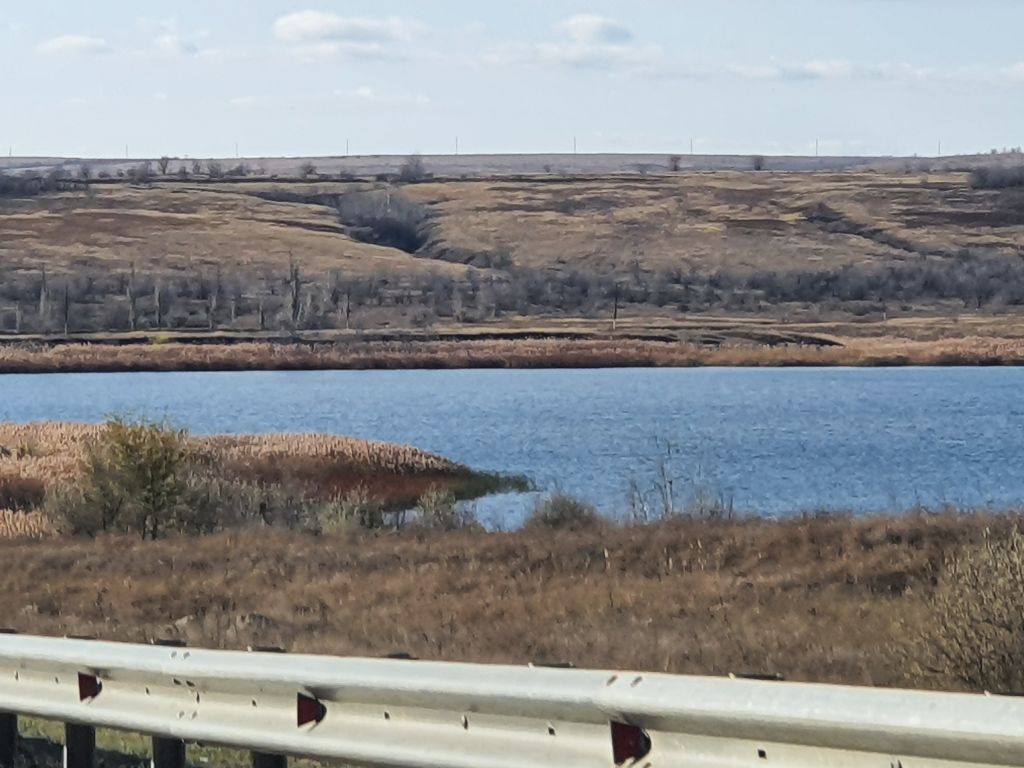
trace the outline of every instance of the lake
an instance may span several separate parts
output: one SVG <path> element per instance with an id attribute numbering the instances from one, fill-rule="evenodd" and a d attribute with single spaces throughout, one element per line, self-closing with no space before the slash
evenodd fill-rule
<path id="1" fill-rule="evenodd" d="M 562 489 L 590 500 L 607 513 L 622 513 L 630 507 L 630 483 L 655 507 L 666 477 L 672 480 L 674 499 L 684 505 L 703 493 L 730 501 L 738 510 L 778 516 L 823 509 L 863 512 L 899 510 L 918 505 L 1007 506 L 1024 502 L 1024 368 L 826 369 L 669 369 L 382 371 L 24 375 L 0 375 L 0 420 L 100 421 L 115 411 L 164 418 L 200 433 L 319 431 L 413 444 L 481 469 L 528 475 L 542 490 Z M 481 502 L 481 512 L 493 522 L 514 525 L 532 499 L 498 497 Z"/>

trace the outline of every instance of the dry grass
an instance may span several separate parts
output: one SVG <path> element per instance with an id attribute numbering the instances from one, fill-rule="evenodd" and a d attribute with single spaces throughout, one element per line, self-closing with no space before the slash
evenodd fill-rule
<path id="1" fill-rule="evenodd" d="M 439 249 L 505 254 L 521 266 L 602 273 L 631 269 L 637 261 L 644 269 L 811 269 L 895 261 L 917 257 L 876 238 L 826 232 L 808 218 L 808 213 L 822 204 L 854 224 L 865 224 L 920 251 L 954 253 L 967 246 L 1014 254 L 1024 243 L 1024 217 L 999 204 L 1000 193 L 970 189 L 967 174 L 862 173 L 687 173 L 556 179 L 442 181 L 404 187 L 402 193 L 430 207 Z M 440 260 L 416 258 L 396 250 L 356 242 L 343 231 L 331 210 L 321 205 L 275 203 L 253 196 L 283 186 L 274 182 L 225 183 L 212 186 L 183 182 L 161 182 L 147 189 L 118 184 L 96 186 L 91 195 L 71 193 L 34 200 L 1 203 L 0 258 L 9 266 L 36 269 L 44 263 L 53 274 L 92 269 L 127 270 L 133 261 L 144 274 L 223 269 L 280 275 L 293 257 L 309 275 L 339 271 L 349 277 L 383 273 L 421 273 L 432 270 L 460 276 L 467 269 Z M 374 188 L 372 182 L 287 184 L 289 191 L 322 195 Z"/>
<path id="2" fill-rule="evenodd" d="M 790 521 L 676 522 L 641 528 L 600 527 L 558 532 L 414 534 L 320 538 L 277 531 L 234 531 L 206 538 L 146 542 L 125 538 L 0 543 L 0 614 L 20 631 L 53 634 L 74 633 L 126 640 L 179 637 L 191 643 L 223 647 L 270 644 L 300 651 L 377 656 L 402 650 L 422 658 L 498 662 L 572 662 L 582 666 L 638 668 L 686 673 L 779 673 L 794 679 L 885 685 L 926 684 L 922 679 L 908 679 L 891 646 L 929 621 L 926 598 L 948 554 L 1009 521 L 995 516 L 911 515 L 895 519 L 822 518 Z"/>
<path id="3" fill-rule="evenodd" d="M 229 436 L 192 439 L 198 450 L 212 457 L 214 465 L 227 476 L 268 485 L 301 483 L 309 491 L 324 498 L 336 498 L 361 486 L 376 500 L 385 503 L 414 499 L 433 485 L 457 489 L 477 478 L 467 467 L 412 447 L 338 436 L 305 434 L 299 435 Z M 99 437 L 104 427 L 97 425 L 46 422 L 26 424 L 0 423 L 0 537 L 36 537 L 53 532 L 50 523 L 38 512 L 45 492 L 76 482 L 87 443 Z"/>
<path id="4" fill-rule="evenodd" d="M 145 275 L 212 272 L 215 268 L 256 277 L 265 274 L 286 275 L 290 259 L 295 259 L 306 272 L 324 275 L 336 269 L 350 276 L 368 276 L 379 272 L 414 274 L 435 270 L 457 275 L 464 272 L 464 267 L 427 263 L 399 251 L 356 242 L 344 233 L 330 208 L 270 202 L 246 194 L 245 187 L 225 186 L 214 188 L 168 182 L 147 189 L 123 185 L 97 186 L 91 195 L 70 193 L 29 200 L 0 202 L 0 261 L 8 268 L 33 270 L 45 265 L 52 275 L 73 274 L 80 276 L 92 270 L 128 271 L 133 263 Z"/>
<path id="5" fill-rule="evenodd" d="M 687 342 L 649 341 L 610 338 L 474 340 L 470 335 L 460 341 L 374 342 L 353 341 L 345 344 L 284 344 L 259 341 L 218 345 L 169 344 L 112 346 L 90 344 L 18 345 L 0 346 L 0 373 L 21 373 L 208 370 L 219 371 L 278 370 L 647 367 L 734 366 L 764 367 L 799 366 L 1024 365 L 1024 339 L 980 336 L 922 341 L 896 337 L 832 337 L 834 345 L 729 343 L 716 347 Z"/>

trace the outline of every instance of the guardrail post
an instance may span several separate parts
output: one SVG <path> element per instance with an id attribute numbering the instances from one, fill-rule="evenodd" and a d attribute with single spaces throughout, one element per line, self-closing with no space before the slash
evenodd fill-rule
<path id="1" fill-rule="evenodd" d="M 186 745 L 182 740 L 153 737 L 152 742 L 152 768 L 186 768 Z"/>
<path id="2" fill-rule="evenodd" d="M 152 751 L 151 768 L 186 768 L 186 746 L 183 740 L 157 737 L 152 737 Z M 172 639 L 157 639 L 152 641 L 153 646 L 170 647 L 186 647 L 186 643 L 182 640 Z"/>
<path id="3" fill-rule="evenodd" d="M 65 723 L 64 768 L 94 768 L 96 751 L 96 732 L 94 727 L 70 723 Z"/>
<path id="4" fill-rule="evenodd" d="M 14 768 L 18 744 L 18 718 L 16 714 L 6 713 L 0 713 L 0 768 Z"/>
<path id="5" fill-rule="evenodd" d="M 277 754 L 257 752 L 252 752 L 251 759 L 252 768 L 287 768 L 288 760 L 286 756 Z M 276 653 L 285 653 L 284 649 L 277 647 L 248 647 L 249 652 Z"/>

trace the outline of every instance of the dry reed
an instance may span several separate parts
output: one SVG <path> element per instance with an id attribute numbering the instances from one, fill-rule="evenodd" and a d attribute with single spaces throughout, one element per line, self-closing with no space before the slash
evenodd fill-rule
<path id="1" fill-rule="evenodd" d="M 1024 339 L 977 337 L 921 341 L 885 337 L 846 339 L 838 346 L 731 344 L 719 346 L 620 339 L 567 340 L 534 339 L 473 341 L 352 342 L 342 345 L 277 344 L 258 342 L 217 345 L 168 344 L 115 346 L 74 344 L 0 347 L 0 373 L 21 373 L 212 370 L 217 371 L 274 370 L 517 368 L 676 367 L 707 366 L 770 367 L 799 366 L 1024 365 Z"/>

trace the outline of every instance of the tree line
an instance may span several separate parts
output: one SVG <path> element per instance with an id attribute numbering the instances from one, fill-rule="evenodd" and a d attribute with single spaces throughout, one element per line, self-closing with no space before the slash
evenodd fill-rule
<path id="1" fill-rule="evenodd" d="M 0 330 L 9 333 L 73 333 L 99 331 L 210 330 L 269 331 L 336 329 L 364 330 L 402 325 L 427 328 L 437 321 L 480 323 L 511 315 L 610 316 L 644 306 L 668 312 L 695 313 L 719 310 L 764 313 L 794 305 L 853 314 L 905 310 L 930 302 L 953 302 L 967 310 L 1024 305 L 1024 255 L 1005 256 L 965 250 L 953 258 L 914 257 L 900 262 L 806 270 L 740 272 L 727 270 L 706 272 L 681 268 L 649 272 L 637 267 L 625 274 L 601 275 L 578 271 L 560 272 L 512 267 L 499 271 L 469 271 L 463 280 L 445 274 L 346 276 L 340 273 L 310 274 L 294 263 L 274 274 L 210 271 L 152 274 L 130 268 L 118 273 L 61 274 L 0 268 Z"/>

